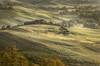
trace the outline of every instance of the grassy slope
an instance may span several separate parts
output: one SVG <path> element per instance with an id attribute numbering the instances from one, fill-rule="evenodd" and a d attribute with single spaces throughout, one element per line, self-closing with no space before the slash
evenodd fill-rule
<path id="1" fill-rule="evenodd" d="M 0 28 L 2 26 L 9 25 L 13 26 L 18 24 L 22 24 L 27 21 L 31 21 L 35 19 L 42 19 L 42 18 L 50 21 L 57 22 L 61 22 L 63 20 L 68 20 L 68 19 L 57 16 L 54 16 L 50 13 L 52 12 L 49 12 L 37 9 L 37 10 L 33 8 L 31 9 L 32 8 L 28 8 L 21 6 L 16 6 L 15 5 L 14 10 L 0 10 L 0 15 L 3 15 L 1 16 L 0 17 Z"/>
<path id="2" fill-rule="evenodd" d="M 100 58 L 100 34 L 99 36 L 100 30 L 95 30 L 83 28 L 76 27 L 74 28 L 70 28 L 71 34 L 68 35 L 58 34 L 60 32 L 59 28 L 60 28 L 59 26 L 49 25 L 28 25 L 26 26 L 22 26 L 11 29 L 10 30 L 0 31 L 0 48 L 5 47 L 3 46 L 17 45 L 18 49 L 19 48 L 26 53 L 30 54 L 32 53 L 37 56 L 50 57 L 57 57 L 63 60 L 65 63 L 68 62 L 68 64 L 72 65 L 91 66 L 95 64 L 93 63 L 98 63 Z"/>
<path id="3" fill-rule="evenodd" d="M 72 34 L 68 35 L 68 36 L 60 34 L 56 34 L 58 31 L 59 33 L 59 27 L 55 26 L 37 25 L 31 26 L 33 25 L 28 25 L 30 26 L 25 26 L 17 27 L 11 30 L 0 31 L 0 48 L 4 48 L 6 46 L 10 46 L 15 45 L 23 51 L 25 52 L 23 53 L 27 53 L 31 54 L 32 53 L 37 56 L 50 57 L 56 57 L 62 59 L 65 63 L 68 62 L 68 64 L 76 66 L 81 64 L 81 66 L 83 65 L 86 66 L 91 66 L 95 64 L 93 63 L 98 63 L 98 62 L 100 58 L 100 38 L 99 33 L 100 35 L 100 30 L 94 30 L 83 28 L 72 28 L 68 29 L 70 30 Z M 44 19 L 55 21 L 57 22 L 61 20 L 68 20 L 68 19 L 56 16 L 54 17 L 49 13 L 51 12 L 42 11 L 38 9 L 38 10 L 33 9 L 29 8 L 27 8 L 20 6 L 14 6 L 15 10 L 14 11 L 0 10 L 0 15 L 3 15 L 1 16 L 0 17 L 0 26 L 5 25 L 13 25 L 11 26 L 18 24 L 23 24 L 23 22 L 28 21 L 35 19 L 46 18 Z M 24 0 L 22 2 L 15 0 L 18 2 L 25 5 L 22 6 L 26 6 L 25 4 L 32 6 L 26 2 L 24 2 Z M 50 32 L 47 31 L 49 30 Z"/>
<path id="4" fill-rule="evenodd" d="M 33 13 L 31 9 L 30 11 L 30 9 L 18 6 L 17 7 L 16 5 L 15 10 L 8 10 L 10 11 L 6 10 L 0 10 L 0 14 L 2 14 L 2 16 L 0 16 L 0 25 L 8 25 L 9 24 L 10 25 L 23 24 L 23 22 L 27 21 L 32 20 L 35 18 L 38 18 L 39 16 L 43 17 L 47 17 L 48 19 L 48 16 L 44 14 L 34 12 Z M 5 14 L 6 12 L 6 16 Z"/>

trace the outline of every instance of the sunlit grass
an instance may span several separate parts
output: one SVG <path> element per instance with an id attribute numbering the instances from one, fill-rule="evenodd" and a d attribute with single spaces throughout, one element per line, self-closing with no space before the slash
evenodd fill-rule
<path id="1" fill-rule="evenodd" d="M 100 43 L 99 39 L 100 41 L 99 34 L 99 30 L 95 30 L 83 28 L 71 28 L 67 29 L 71 32 L 70 33 L 69 35 L 57 34 L 58 31 L 58 33 L 60 32 L 59 28 L 60 28 L 59 26 L 51 25 L 44 25 L 38 24 L 36 25 L 32 25 L 20 26 L 16 28 L 10 29 L 12 30 L 6 30 L 3 32 L 7 32 L 11 34 L 21 38 L 29 41 L 32 42 L 36 42 L 42 44 L 40 45 L 45 45 L 45 47 L 44 46 L 43 50 L 47 50 L 48 52 L 47 54 L 52 51 L 53 51 L 54 55 L 57 54 L 57 56 L 63 57 L 67 57 L 65 59 L 72 57 L 71 58 L 70 60 L 74 60 L 83 62 L 85 61 L 94 63 L 92 62 L 98 62 L 100 57 L 100 52 L 99 54 L 100 47 Z M 38 49 L 41 47 L 37 46 L 36 47 L 40 47 L 38 48 L 37 48 L 39 52 L 40 51 L 42 50 Z M 35 47 L 36 46 L 32 46 L 29 48 L 34 47 L 32 50 L 35 48 Z M 48 50 L 44 48 L 46 48 L 50 49 Z M 94 37 L 96 36 L 99 38 Z M 51 31 L 48 31 L 49 30 Z"/>

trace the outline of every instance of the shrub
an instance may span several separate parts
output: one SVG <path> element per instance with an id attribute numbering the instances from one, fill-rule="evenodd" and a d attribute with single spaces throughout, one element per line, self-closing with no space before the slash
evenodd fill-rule
<path id="1" fill-rule="evenodd" d="M 7 29 L 11 28 L 10 25 L 7 25 L 6 27 Z"/>
<path id="2" fill-rule="evenodd" d="M 65 66 L 64 63 L 60 60 L 55 60 L 51 58 L 44 58 L 40 64 L 40 66 Z"/>
<path id="3" fill-rule="evenodd" d="M 29 61 L 23 56 L 18 54 L 18 53 L 16 48 L 7 48 L 1 52 L 0 55 L 0 66 L 35 66 L 35 64 L 34 63 Z"/>
<path id="4" fill-rule="evenodd" d="M 5 30 L 5 26 L 1 26 L 3 27 L 0 29 Z"/>

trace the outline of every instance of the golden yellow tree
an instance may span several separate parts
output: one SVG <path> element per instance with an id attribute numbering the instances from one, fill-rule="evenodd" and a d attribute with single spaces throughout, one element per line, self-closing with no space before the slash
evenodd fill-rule
<path id="1" fill-rule="evenodd" d="M 40 64 L 40 66 L 65 66 L 64 63 L 60 60 L 55 60 L 51 58 L 47 58 L 43 59 L 43 60 Z"/>
<path id="2" fill-rule="evenodd" d="M 7 48 L 3 51 L 1 52 L 0 57 L 0 66 L 28 66 L 28 60 L 23 56 L 18 54 L 17 50 L 14 46 L 14 48 Z"/>

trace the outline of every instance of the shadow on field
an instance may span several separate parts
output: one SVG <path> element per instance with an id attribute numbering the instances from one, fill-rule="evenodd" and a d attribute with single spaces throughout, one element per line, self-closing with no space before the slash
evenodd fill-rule
<path id="1" fill-rule="evenodd" d="M 32 42 L 25 39 L 23 39 L 21 38 L 6 32 L 0 32 L 0 49 L 2 49 L 6 47 L 16 46 L 18 48 L 24 51 L 27 50 L 31 50 L 34 51 L 39 49 L 39 51 L 42 51 L 41 47 L 43 47 L 44 49 L 45 46 L 37 42 Z M 34 49 L 35 50 L 33 50 L 33 49 Z"/>
<path id="2" fill-rule="evenodd" d="M 15 10 L 0 10 L 0 15 L 3 15 L 1 16 L 0 17 L 0 19 L 10 18 L 11 19 L 15 17 L 16 15 L 17 17 L 17 12 L 16 14 Z"/>

